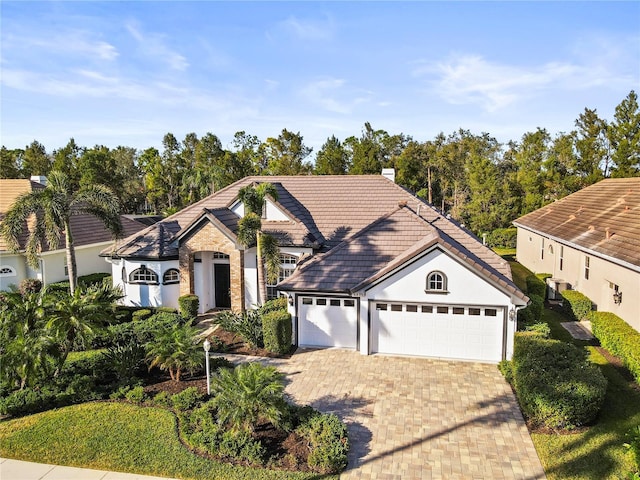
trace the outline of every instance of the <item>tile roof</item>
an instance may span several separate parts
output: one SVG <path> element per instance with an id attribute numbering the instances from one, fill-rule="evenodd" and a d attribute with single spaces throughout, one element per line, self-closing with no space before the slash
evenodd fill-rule
<path id="1" fill-rule="evenodd" d="M 441 236 L 478 264 L 507 282 L 511 282 L 511 272 L 508 263 L 482 244 L 474 235 L 401 187 L 380 175 L 347 176 L 295 176 L 247 177 L 182 210 L 162 221 L 120 242 L 113 253 L 117 256 L 135 258 L 175 258 L 178 252 L 172 243 L 178 234 L 209 211 L 217 212 L 215 217 L 234 233 L 238 226 L 233 224 L 235 215 L 227 209 L 236 201 L 239 188 L 254 183 L 271 182 L 279 192 L 277 204 L 292 220 L 288 222 L 263 221 L 264 229 L 278 236 L 281 245 L 309 246 L 325 254 L 373 224 L 378 226 L 367 236 L 362 235 L 360 241 L 380 241 L 377 258 L 373 260 L 368 256 L 352 262 L 353 267 L 364 275 L 387 264 L 431 231 L 424 226 L 416 228 L 414 224 L 432 223 Z M 406 205 L 413 213 L 414 219 L 406 212 L 394 214 L 400 205 Z M 390 215 L 394 218 L 387 224 L 375 222 Z M 393 236 L 383 234 L 386 228 L 393 229 Z M 356 247 L 357 243 L 340 247 L 348 250 Z"/>
<path id="2" fill-rule="evenodd" d="M 76 247 L 90 244 L 107 242 L 113 240 L 112 235 L 99 219 L 91 215 L 82 214 L 72 216 L 70 221 Z M 0 179 L 0 221 L 19 195 L 30 192 L 35 189 L 46 188 L 42 185 L 28 180 Z M 143 224 L 121 216 L 123 231 L 123 236 L 127 237 L 144 228 Z M 28 236 L 28 229 L 33 227 L 33 220 L 26 222 L 19 240 L 20 247 L 24 249 Z M 0 251 L 8 250 L 6 242 L 0 236 Z M 63 249 L 67 246 L 64 236 L 59 241 L 58 249 Z M 41 251 L 49 251 L 50 247 L 45 244 Z"/>
<path id="3" fill-rule="evenodd" d="M 589 251 L 596 255 L 603 256 L 636 269 L 640 266 L 640 177 L 633 178 L 607 179 L 590 186 L 517 219 L 514 224 L 520 227 L 526 228 Z"/>

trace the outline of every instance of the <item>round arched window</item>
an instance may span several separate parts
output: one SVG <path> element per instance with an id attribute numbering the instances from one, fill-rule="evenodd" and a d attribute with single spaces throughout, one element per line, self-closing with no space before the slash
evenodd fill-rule
<path id="1" fill-rule="evenodd" d="M 447 292 L 447 279 L 446 275 L 442 272 L 438 271 L 434 271 L 429 273 L 426 280 L 426 290 L 430 292 Z"/>

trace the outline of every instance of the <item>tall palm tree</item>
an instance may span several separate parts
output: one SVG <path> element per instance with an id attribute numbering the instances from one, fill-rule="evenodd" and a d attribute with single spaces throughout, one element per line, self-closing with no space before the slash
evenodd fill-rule
<path id="1" fill-rule="evenodd" d="M 257 302 L 261 304 L 267 300 L 266 279 L 271 284 L 277 283 L 280 265 L 279 250 L 276 239 L 262 231 L 262 214 L 267 195 L 277 201 L 278 197 L 277 190 L 271 183 L 266 182 L 256 185 L 248 185 L 239 190 L 238 196 L 244 207 L 246 215 L 239 221 L 238 230 L 238 240 L 247 247 L 255 244 L 257 248 L 257 265 L 259 297 Z M 265 280 L 265 263 L 266 265 L 266 278 Z"/>
<path id="2" fill-rule="evenodd" d="M 60 239 L 64 234 L 66 243 L 66 259 L 70 284 L 70 293 L 73 294 L 77 285 L 77 271 L 74 244 L 70 221 L 72 216 L 82 214 L 89 214 L 99 218 L 115 237 L 121 234 L 122 229 L 119 213 L 119 201 L 110 189 L 102 185 L 93 185 L 85 187 L 76 192 L 71 191 L 69 179 L 65 174 L 59 171 L 53 171 L 49 174 L 46 188 L 34 190 L 19 196 L 13 204 L 0 224 L 0 232 L 13 252 L 20 250 L 19 239 L 26 221 L 33 215 L 35 216 L 35 226 L 29 233 L 26 248 L 27 259 L 30 266 L 38 269 L 38 256 L 45 240 L 51 249 L 57 249 Z"/>

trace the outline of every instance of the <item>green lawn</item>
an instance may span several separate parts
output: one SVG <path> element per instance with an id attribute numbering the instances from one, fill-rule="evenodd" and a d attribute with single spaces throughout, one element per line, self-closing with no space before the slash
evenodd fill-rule
<path id="1" fill-rule="evenodd" d="M 141 407 L 122 403 L 98 402 L 72 406 L 16 419 L 0 422 L 0 455 L 6 458 L 124 472 L 199 480 L 214 479 L 303 479 L 338 478 L 337 476 L 273 471 L 236 466 L 206 459 L 191 452 L 180 443 L 177 433 L 176 419 L 172 413 L 164 409 Z"/>
<path id="2" fill-rule="evenodd" d="M 636 425 L 640 425 L 640 393 L 593 347 L 590 342 L 576 340 L 559 324 L 568 320 L 562 314 L 545 308 L 543 312 L 543 319 L 550 327 L 552 337 L 588 349 L 591 361 L 601 366 L 602 371 L 609 382 L 604 406 L 595 425 L 575 434 L 547 434 L 535 433 L 531 435 L 536 449 L 549 480 L 624 480 L 633 467 L 631 456 L 624 447 L 626 432 Z M 514 281 L 524 292 L 526 288 L 525 278 L 532 272 L 510 258 L 504 257 L 510 261 Z"/>

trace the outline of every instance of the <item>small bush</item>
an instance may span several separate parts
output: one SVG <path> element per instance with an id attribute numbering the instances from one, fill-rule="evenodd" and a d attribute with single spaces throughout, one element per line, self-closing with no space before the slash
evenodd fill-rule
<path id="1" fill-rule="evenodd" d="M 78 277 L 78 285 L 88 286 L 101 285 L 105 283 L 112 284 L 111 279 L 111 274 L 107 273 L 94 273 Z"/>
<path id="2" fill-rule="evenodd" d="M 242 430 L 228 430 L 223 433 L 219 447 L 219 455 L 226 456 L 234 459 L 245 460 L 254 465 L 263 465 L 265 462 L 266 451 L 261 443 L 253 438 L 251 434 Z"/>
<path id="3" fill-rule="evenodd" d="M 242 337 L 246 343 L 253 347 L 258 347 L 262 348 L 264 346 L 262 322 L 261 316 L 259 310 L 248 310 L 243 313 L 236 313 L 229 311 L 222 312 L 215 317 L 215 322 L 223 328 L 231 333 L 235 333 Z"/>
<path id="4" fill-rule="evenodd" d="M 122 379 L 129 379 L 138 375 L 141 371 L 144 364 L 145 350 L 143 346 L 131 339 L 125 343 L 112 346 L 104 353 L 105 358 L 109 365 L 118 375 Z"/>
<path id="5" fill-rule="evenodd" d="M 516 248 L 517 244 L 517 228 L 502 228 L 494 230 L 487 235 L 486 240 L 487 244 L 491 247 L 504 248 Z"/>
<path id="6" fill-rule="evenodd" d="M 15 391 L 7 396 L 0 399 L 0 414 L 13 416 L 30 414 L 50 409 L 55 406 L 55 393 L 45 390 L 37 390 L 30 388 Z"/>
<path id="7" fill-rule="evenodd" d="M 144 320 L 152 316 L 153 312 L 149 309 L 137 309 L 139 310 L 135 310 L 132 314 L 132 321 L 136 322 Z"/>
<path id="8" fill-rule="evenodd" d="M 574 290 L 566 290 L 561 292 L 563 299 L 563 310 L 572 320 L 580 321 L 588 318 L 588 316 L 592 309 L 592 302 L 586 295 Z"/>
<path id="9" fill-rule="evenodd" d="M 347 455 L 349 448 L 349 444 L 346 425 L 341 422 L 337 416 L 333 414 L 318 414 L 312 416 L 295 431 L 309 442 L 310 450 L 308 461 L 308 465 L 313 471 L 321 473 L 337 473 L 346 467 L 347 463 Z"/>
<path id="10" fill-rule="evenodd" d="M 546 296 L 546 286 L 545 282 L 540 279 L 537 275 L 531 275 L 526 278 L 526 282 L 527 290 L 528 295 L 535 295 L 541 297 L 543 300 Z"/>
<path id="11" fill-rule="evenodd" d="M 520 331 L 531 325 L 540 322 L 544 306 L 543 298 L 534 294 L 529 294 L 530 302 L 524 309 L 518 311 L 518 327 Z"/>
<path id="12" fill-rule="evenodd" d="M 262 315 L 262 325 L 263 329 L 264 345 L 266 349 L 272 352 L 280 354 L 284 354 L 290 351 L 292 343 L 292 324 L 291 315 L 285 310 L 274 310 Z"/>
<path id="13" fill-rule="evenodd" d="M 159 331 L 164 330 L 182 322 L 181 318 L 178 314 L 163 313 L 159 313 L 146 318 L 148 319 L 121 324 L 109 326 L 108 329 L 110 339 L 107 346 L 125 344 L 131 341 L 143 346 L 153 341 L 156 337 Z"/>
<path id="14" fill-rule="evenodd" d="M 115 309 L 114 320 L 111 324 L 118 324 L 131 322 L 133 319 L 133 313 L 140 308 L 136 307 L 118 305 Z"/>
<path id="15" fill-rule="evenodd" d="M 24 295 L 32 293 L 39 293 L 42 289 L 42 281 L 38 279 L 32 278 L 28 278 L 21 281 L 18 288 L 20 294 L 24 296 Z"/>
<path id="16" fill-rule="evenodd" d="M 175 308 L 167 307 L 162 307 L 164 306 L 155 308 L 155 313 L 166 313 L 177 314 L 178 312 Z"/>
<path id="17" fill-rule="evenodd" d="M 637 425 L 624 435 L 630 440 L 623 445 L 629 450 L 632 457 L 635 468 L 635 473 L 640 475 L 640 425 Z"/>
<path id="18" fill-rule="evenodd" d="M 143 403 L 146 399 L 146 395 L 142 386 L 136 386 L 125 393 L 125 398 L 129 401 L 133 403 Z"/>
<path id="19" fill-rule="evenodd" d="M 157 406 L 167 408 L 171 407 L 172 403 L 171 402 L 171 398 L 170 394 L 166 391 L 161 391 L 155 395 L 152 400 L 152 403 Z"/>
<path id="20" fill-rule="evenodd" d="M 508 383 L 513 384 L 513 375 L 512 362 L 507 360 L 502 360 L 498 365 L 499 370 L 505 378 L 505 379 Z"/>
<path id="21" fill-rule="evenodd" d="M 620 358 L 624 364 L 634 376 L 637 382 L 640 383 L 640 334 L 622 319 L 616 315 L 609 312 L 592 312 L 590 316 L 593 334 L 600 341 L 601 345 L 614 355 Z"/>
<path id="22" fill-rule="evenodd" d="M 182 317 L 186 320 L 190 320 L 196 318 L 198 314 L 199 306 L 199 299 L 197 295 L 190 294 L 181 296 L 178 300 L 180 313 Z"/>
<path id="23" fill-rule="evenodd" d="M 199 391 L 196 387 L 190 387 L 178 393 L 171 396 L 171 403 L 174 408 L 179 411 L 191 410 L 199 404 L 204 397 Z"/>
<path id="24" fill-rule="evenodd" d="M 534 334 L 546 339 L 550 337 L 551 333 L 551 330 L 548 324 L 544 322 L 539 322 L 530 325 L 526 327 L 526 331 Z"/>
<path id="25" fill-rule="evenodd" d="M 569 429 L 589 424 L 595 419 L 603 404 L 606 392 L 607 382 L 599 368 L 586 359 L 586 353 L 573 345 L 554 340 L 547 340 L 531 334 L 517 334 L 512 364 L 513 376 L 513 385 L 525 416 L 536 425 L 542 425 L 554 429 L 558 428 Z"/>
<path id="26" fill-rule="evenodd" d="M 269 300 L 262 305 L 259 309 L 261 314 L 265 314 L 273 311 L 280 310 L 287 310 L 288 306 L 288 302 L 287 297 L 281 296 L 274 299 Z"/>

